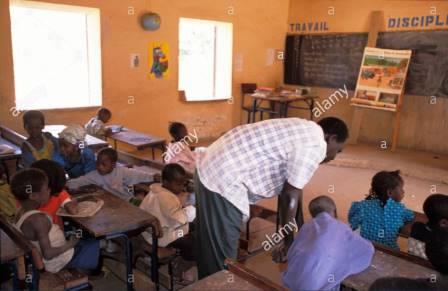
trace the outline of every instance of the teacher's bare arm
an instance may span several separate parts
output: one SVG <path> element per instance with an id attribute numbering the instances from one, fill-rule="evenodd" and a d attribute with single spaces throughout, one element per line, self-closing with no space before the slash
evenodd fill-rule
<path id="1" fill-rule="evenodd" d="M 285 182 L 281 193 L 278 198 L 279 200 L 279 224 L 280 229 L 290 230 L 290 227 L 282 228 L 286 225 L 297 225 L 297 222 L 295 220 L 297 211 L 302 212 L 302 203 L 301 205 L 303 190 L 294 187 L 287 182 Z M 277 262 L 285 262 L 288 249 L 292 243 L 294 238 L 294 231 L 288 231 L 286 235 L 282 244 L 273 253 L 273 260 Z M 297 209 L 299 204 L 301 209 Z"/>

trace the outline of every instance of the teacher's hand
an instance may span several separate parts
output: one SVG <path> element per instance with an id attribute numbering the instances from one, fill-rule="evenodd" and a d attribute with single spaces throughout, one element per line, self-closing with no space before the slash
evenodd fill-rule
<path id="1" fill-rule="evenodd" d="M 273 250 L 272 254 L 272 258 L 274 262 L 279 263 L 285 263 L 287 260 L 287 255 L 289 248 L 290 247 L 286 245 L 284 241 L 283 241 Z"/>

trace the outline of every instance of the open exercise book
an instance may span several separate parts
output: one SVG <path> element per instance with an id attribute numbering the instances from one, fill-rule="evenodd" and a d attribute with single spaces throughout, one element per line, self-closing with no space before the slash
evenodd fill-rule
<path id="1" fill-rule="evenodd" d="M 89 217 L 93 216 L 101 209 L 104 204 L 103 200 L 96 198 L 92 197 L 88 200 L 78 202 L 78 213 L 76 214 L 71 214 L 67 212 L 64 208 L 60 208 L 57 212 L 57 215 L 61 216 L 78 217 Z"/>

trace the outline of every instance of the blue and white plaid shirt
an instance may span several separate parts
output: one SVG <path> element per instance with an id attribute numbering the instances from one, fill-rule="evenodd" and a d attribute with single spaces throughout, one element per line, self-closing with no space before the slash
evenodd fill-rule
<path id="1" fill-rule="evenodd" d="M 327 145 L 324 139 L 323 131 L 319 125 L 314 122 L 297 118 L 285 118 L 281 119 L 273 119 L 251 124 L 239 126 L 229 131 L 210 146 L 204 155 L 197 160 L 197 167 L 200 180 L 208 189 L 221 195 L 234 205 L 247 217 L 249 216 L 249 204 L 253 204 L 260 199 L 273 197 L 280 194 L 285 181 L 297 188 L 302 189 L 308 183 L 316 169 L 326 156 Z"/>

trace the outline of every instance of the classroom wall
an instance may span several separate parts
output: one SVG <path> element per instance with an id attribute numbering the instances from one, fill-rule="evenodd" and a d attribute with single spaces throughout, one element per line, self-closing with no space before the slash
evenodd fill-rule
<path id="1" fill-rule="evenodd" d="M 290 24 L 316 22 L 326 22 L 327 31 L 312 30 L 311 33 L 367 32 L 370 26 L 370 15 L 372 11 L 379 10 L 384 11 L 384 21 L 381 31 L 441 29 L 448 29 L 448 1 L 366 0 L 336 0 L 332 1 L 322 0 L 307 1 L 303 0 L 291 0 L 290 5 L 287 32 L 292 33 L 309 33 L 311 32 L 295 32 Z M 405 95 L 401 117 L 401 125 L 398 142 L 398 147 L 430 151 L 440 153 L 448 153 L 448 123 L 446 119 L 448 111 L 448 98 L 439 98 L 433 99 L 429 96 L 413 96 Z M 390 144 L 394 119 L 391 113 L 378 110 L 367 109 L 362 122 L 358 141 L 377 144 L 379 148 L 385 139 Z M 330 115 L 339 116 L 350 124 L 353 118 L 354 108 L 350 106 L 348 100 L 342 100 L 322 116 Z M 388 23 L 402 17 L 418 17 L 420 23 L 414 27 L 398 28 Z M 323 99 L 332 94 L 337 89 L 321 88 L 315 88 L 315 92 Z M 300 112 L 292 113 L 301 116 L 307 116 Z M 421 16 L 425 17 L 422 24 Z M 350 92 L 350 98 L 354 93 Z"/>
<path id="2" fill-rule="evenodd" d="M 246 0 L 242 1 L 230 0 L 95 0 L 48 0 L 48 2 L 101 8 L 103 89 L 103 105 L 111 109 L 114 115 L 111 123 L 121 124 L 134 129 L 168 138 L 167 128 L 168 122 L 173 120 L 185 122 L 191 130 L 196 129 L 202 139 L 218 136 L 244 120 L 240 108 L 240 84 L 244 82 L 253 82 L 274 87 L 282 81 L 282 65 L 280 61 L 269 62 L 269 56 L 273 49 L 282 49 L 284 45 L 285 26 L 287 22 L 289 4 L 289 0 Z M 233 102 L 222 101 L 189 103 L 180 100 L 178 92 L 177 63 L 178 45 L 178 22 L 180 17 L 198 18 L 232 22 L 234 30 L 234 60 L 238 55 L 243 64 L 233 70 Z M 13 67 L 8 0 L 0 0 L 0 122 L 17 130 L 22 128 L 20 116 L 14 117 L 10 111 L 14 104 Z M 150 41 L 167 41 L 170 46 L 170 77 L 166 80 L 147 80 L 148 67 L 147 46 Z M 94 114 L 97 108 L 85 108 L 83 109 L 57 110 L 46 110 L 47 124 L 67 124 L 75 122 L 84 123 Z M 162 21 L 161 28 L 155 32 L 146 32 L 138 25 L 138 15 L 146 11 L 153 11 L 160 14 Z M 140 67 L 135 69 L 130 68 L 130 53 L 138 53 L 141 57 Z M 128 104 L 128 96 L 134 96 L 134 104 Z M 128 11 L 134 9 L 135 15 L 129 15 Z M 229 15 L 230 8 L 233 7 L 234 15 Z"/>

